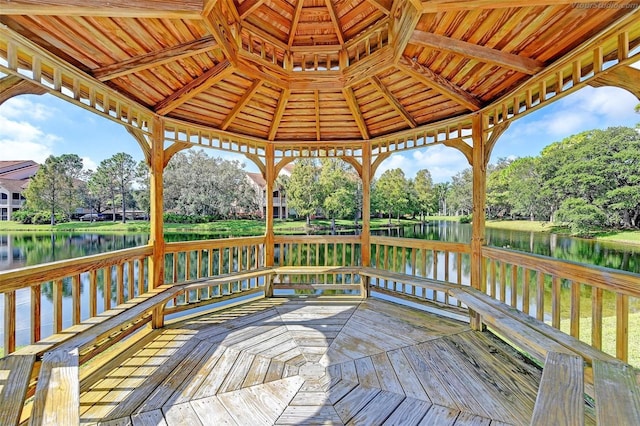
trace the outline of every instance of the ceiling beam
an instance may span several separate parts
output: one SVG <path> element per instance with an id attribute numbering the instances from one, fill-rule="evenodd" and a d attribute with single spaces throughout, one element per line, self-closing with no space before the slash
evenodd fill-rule
<path id="1" fill-rule="evenodd" d="M 259 8 L 264 2 L 264 0 L 245 0 L 238 8 L 238 12 L 240 19 L 245 19 L 249 15 Z"/>
<path id="2" fill-rule="evenodd" d="M 390 6 L 391 5 L 387 4 L 391 2 L 386 2 L 382 0 L 367 0 L 368 3 L 375 7 L 381 12 L 386 15 L 389 15 L 390 11 Z"/>
<path id="3" fill-rule="evenodd" d="M 296 8 L 294 14 L 291 25 L 290 30 L 288 42 L 288 47 L 292 46 L 299 21 L 303 5 L 304 5 L 304 0 L 297 0 Z"/>
<path id="4" fill-rule="evenodd" d="M 339 42 L 341 46 L 345 44 L 345 38 L 343 33 L 342 28 L 338 19 L 336 11 L 332 1 L 330 0 L 325 0 L 326 5 L 337 36 Z"/>
<path id="5" fill-rule="evenodd" d="M 204 22 L 211 34 L 216 40 L 222 51 L 231 64 L 235 66 L 237 61 L 237 50 L 235 41 L 232 39 L 234 35 L 231 30 L 222 13 L 220 2 L 217 2 L 209 14 L 204 15 Z"/>
<path id="6" fill-rule="evenodd" d="M 353 90 L 350 86 L 342 89 L 343 95 L 359 129 L 363 139 L 367 140 L 371 138 L 365 120 L 358 103 Z"/>
<path id="7" fill-rule="evenodd" d="M 390 33 L 391 43 L 393 47 L 394 55 L 394 63 L 397 62 L 402 55 L 412 35 L 421 16 L 420 11 L 415 7 L 411 1 L 397 1 L 394 5 L 392 12 L 392 16 L 390 28 Z"/>
<path id="8" fill-rule="evenodd" d="M 377 76 L 372 76 L 370 80 L 376 88 L 377 90 L 394 109 L 407 123 L 411 128 L 417 127 L 417 124 L 413 118 L 406 110 L 403 106 L 397 99 L 389 90 L 386 86 L 385 87 Z"/>
<path id="9" fill-rule="evenodd" d="M 418 30 L 414 30 L 409 42 L 425 46 L 439 50 L 459 54 L 467 58 L 472 59 L 510 69 L 531 75 L 535 74 L 545 68 L 544 63 L 536 60 L 495 49 L 444 36 Z"/>
<path id="10" fill-rule="evenodd" d="M 202 0 L 187 0 L 179 2 L 166 0 L 156 1 L 141 1 L 133 2 L 129 0 L 115 0 L 106 2 L 102 0 L 81 0 L 51 1 L 47 2 L 40 0 L 0 0 L 0 15 L 38 15 L 73 16 L 114 17 L 184 19 L 201 19 Z"/>
<path id="11" fill-rule="evenodd" d="M 454 0 L 424 0 L 422 3 L 422 12 L 427 13 L 450 12 L 480 9 L 491 9 L 508 8 L 525 7 L 554 6 L 580 4 L 603 3 L 603 0 L 468 0 L 464 1 Z"/>
<path id="12" fill-rule="evenodd" d="M 273 141 L 277 133 L 279 125 L 284 113 L 290 94 L 290 89 L 283 89 L 279 98 L 278 102 L 271 125 L 268 136 L 268 140 Z"/>
<path id="13" fill-rule="evenodd" d="M 259 90 L 263 83 L 261 80 L 256 80 L 247 90 L 235 105 L 231 111 L 227 116 L 221 125 L 221 130 L 226 130 L 231 123 L 251 99 L 255 93 Z"/>
<path id="14" fill-rule="evenodd" d="M 138 56 L 113 64 L 95 69 L 92 72 L 93 76 L 101 81 L 106 81 L 126 75 L 165 64 L 179 59 L 188 57 L 203 53 L 214 49 L 219 46 L 212 36 L 208 36 L 197 40 L 170 47 L 156 52 L 152 52 Z"/>
<path id="15" fill-rule="evenodd" d="M 430 69 L 406 57 L 402 56 L 399 61 L 398 65 L 399 69 L 428 87 L 457 102 L 472 111 L 478 111 L 482 106 L 481 101 L 458 86 L 452 83 L 445 78 L 437 74 Z"/>
<path id="16" fill-rule="evenodd" d="M 230 66 L 230 62 L 226 60 L 213 67 L 161 101 L 154 108 L 157 113 L 161 115 L 165 115 L 205 90 L 206 90 L 228 76 L 233 73 L 234 69 Z"/>

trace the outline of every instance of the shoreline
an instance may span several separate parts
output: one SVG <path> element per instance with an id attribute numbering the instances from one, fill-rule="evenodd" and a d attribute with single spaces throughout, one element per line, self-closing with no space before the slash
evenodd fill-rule
<path id="1" fill-rule="evenodd" d="M 72 233 L 149 233 L 149 221 L 130 221 L 125 223 L 117 222 L 69 222 L 56 225 L 38 225 L 22 224 L 14 222 L 0 222 L 0 233 L 32 234 L 55 233 L 67 234 Z M 640 246 L 640 230 L 604 230 L 596 232 L 590 238 L 572 235 L 567 228 L 547 222 L 523 220 L 510 221 L 506 220 L 486 220 L 486 227 L 488 228 L 526 232 L 555 233 L 576 238 L 590 239 L 601 242 L 606 242 L 636 246 Z M 165 223 L 165 234 L 188 233 L 207 235 L 217 235 L 222 238 L 233 236 L 252 236 L 264 234 L 264 221 L 240 219 L 234 219 L 198 224 L 181 224 Z M 304 235 L 309 231 L 304 220 L 289 221 L 275 221 L 274 231 L 281 235 Z M 391 225 L 388 224 L 388 218 L 376 218 L 371 220 L 371 230 L 384 229 L 390 227 L 407 226 L 419 224 L 420 220 L 401 219 L 399 225 L 396 219 L 392 219 Z M 337 220 L 336 225 L 336 234 L 354 229 L 353 220 Z M 312 221 L 312 231 L 330 230 L 330 220 L 323 219 Z M 430 216 L 425 218 L 426 222 L 441 221 L 457 221 L 460 217 L 452 216 Z"/>

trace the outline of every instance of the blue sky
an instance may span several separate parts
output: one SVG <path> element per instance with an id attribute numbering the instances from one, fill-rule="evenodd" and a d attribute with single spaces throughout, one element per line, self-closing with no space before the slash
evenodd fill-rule
<path id="1" fill-rule="evenodd" d="M 142 160 L 142 153 L 138 145 L 123 127 L 97 115 L 50 95 L 39 96 L 25 95 L 12 98 L 0 106 L 0 160 L 31 160 L 42 162 L 50 155 L 76 153 L 84 160 L 85 168 L 95 169 L 101 161 L 119 152 L 127 152 L 137 160 Z M 492 163 L 501 157 L 517 157 L 537 155 L 546 145 L 585 130 L 621 125 L 635 127 L 640 121 L 640 114 L 635 113 L 634 108 L 639 102 L 633 95 L 621 89 L 611 87 L 599 88 L 587 87 L 514 122 L 498 141 L 491 158 Z M 466 159 L 456 150 L 439 145 L 393 155 L 379 166 L 378 175 L 390 168 L 402 168 L 408 177 L 413 177 L 418 170 L 428 168 L 436 182 L 447 181 L 455 174 L 468 166 Z M 256 167 L 244 157 L 207 149 L 209 155 L 239 160 L 245 164 L 248 171 L 257 171 Z"/>

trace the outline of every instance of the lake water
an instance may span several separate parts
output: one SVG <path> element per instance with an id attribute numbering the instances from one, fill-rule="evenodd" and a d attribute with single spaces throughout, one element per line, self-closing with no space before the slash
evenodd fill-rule
<path id="1" fill-rule="evenodd" d="M 144 245 L 148 240 L 148 234 L 107 235 L 103 234 L 0 234 L 0 271 L 105 252 Z M 640 246 L 611 243 L 554 234 L 494 229 L 490 228 L 486 230 L 486 243 L 491 246 L 507 248 L 568 260 L 640 273 Z M 418 223 L 413 226 L 395 227 L 374 233 L 380 235 L 469 243 L 471 238 L 471 225 L 448 221 L 434 221 L 422 226 Z M 166 239 L 171 242 L 200 239 L 217 238 L 213 235 L 169 234 Z"/>
<path id="2" fill-rule="evenodd" d="M 0 234 L 0 271 L 105 252 L 144 245 L 148 240 L 148 234 L 107 235 L 89 234 Z M 640 273 L 640 247 L 629 245 L 607 243 L 553 234 L 487 229 L 486 238 L 489 245 L 508 248 L 574 261 Z M 471 225 L 448 221 L 429 223 L 423 226 L 417 224 L 413 226 L 397 227 L 374 232 L 379 235 L 469 243 L 471 238 Z M 42 295 L 43 337 L 52 333 L 52 307 L 50 290 L 45 284 Z M 17 309 L 29 319 L 29 290 L 17 291 Z M 168 241 L 179 241 L 216 238 L 212 235 L 172 234 L 166 237 Z M 18 330 L 17 345 L 28 344 L 29 326 L 25 321 L 16 325 Z M 65 283 L 63 291 L 65 307 L 71 303 L 69 283 Z M 81 290 L 82 306 L 88 305 L 88 292 L 85 288 L 88 284 L 83 281 Z M 98 288 L 98 310 L 101 310 L 103 286 L 99 281 Z M 71 318 L 66 318 L 71 309 L 65 308 L 63 327 L 71 326 Z M 469 267 L 463 268 L 463 282 L 468 282 Z M 0 297 L 0 318 L 3 317 L 4 301 Z M 82 320 L 89 316 L 84 307 L 82 313 Z M 3 326 L 0 322 L 0 342 L 2 342 Z M 112 295 L 112 304 L 115 304 L 115 295 Z"/>

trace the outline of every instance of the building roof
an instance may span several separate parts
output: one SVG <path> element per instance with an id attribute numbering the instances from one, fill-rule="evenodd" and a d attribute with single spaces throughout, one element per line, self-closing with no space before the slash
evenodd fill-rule
<path id="1" fill-rule="evenodd" d="M 337 141 L 365 141 L 416 130 L 402 140 L 434 137 L 419 130 L 428 124 L 445 122 L 444 135 L 471 126 L 471 114 L 484 109 L 493 124 L 522 113 L 610 66 L 614 60 L 627 61 L 640 41 L 640 23 L 637 0 L 603 2 L 471 0 L 289 0 L 269 1 L 255 0 L 120 2 L 60 0 L 44 7 L 36 0 L 0 1 L 3 25 L 111 88 L 129 100 L 160 115 L 239 136 L 286 142 Z M 91 98 L 89 86 L 74 83 L 78 77 L 62 78 L 58 83 L 93 105 L 103 101 L 102 97 Z M 122 120 L 131 120 L 110 96 L 109 114 L 123 114 Z"/>
<path id="2" fill-rule="evenodd" d="M 262 175 L 263 174 L 259 173 L 247 172 L 246 174 L 248 178 L 249 178 L 256 184 L 261 188 L 267 187 L 266 186 L 266 181 Z"/>
<path id="3" fill-rule="evenodd" d="M 11 161 L 0 161 L 0 178 L 6 179 L 23 180 L 33 177 L 39 169 L 40 165 L 34 161 L 28 160 L 15 160 Z"/>
<path id="4" fill-rule="evenodd" d="M 25 181 L 21 180 L 17 180 L 0 178 L 0 187 L 1 187 L 11 192 L 16 193 L 20 193 L 25 189 L 23 185 L 25 184 Z"/>

